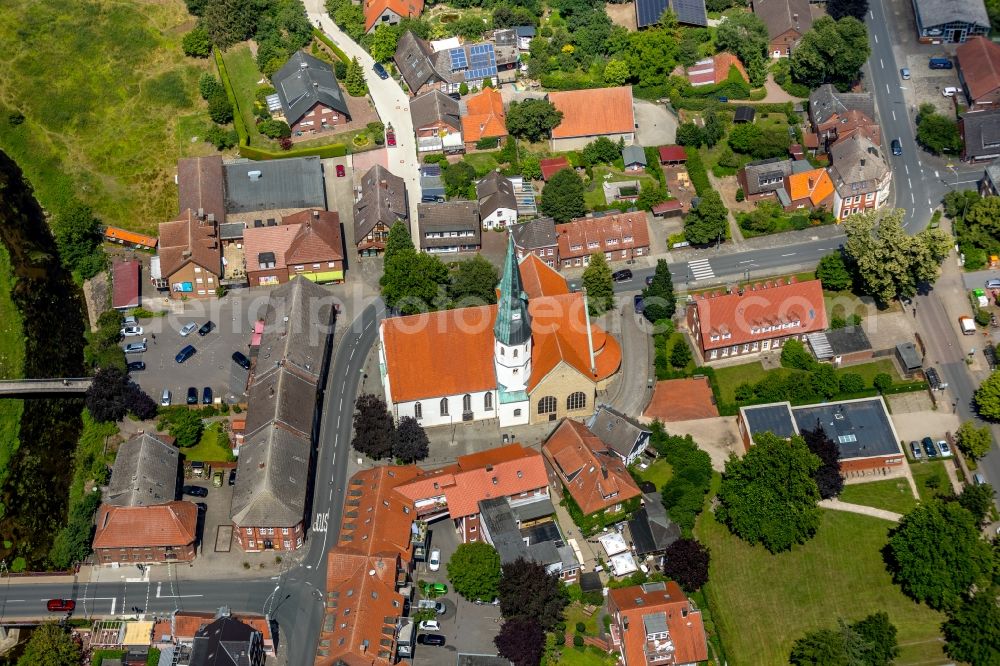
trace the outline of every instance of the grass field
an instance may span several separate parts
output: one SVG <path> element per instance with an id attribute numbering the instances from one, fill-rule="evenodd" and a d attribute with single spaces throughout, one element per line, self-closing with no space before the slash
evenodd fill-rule
<path id="1" fill-rule="evenodd" d="M 790 552 L 772 556 L 763 547 L 747 545 L 714 520 L 713 514 L 707 511 L 700 516 L 695 535 L 711 550 L 712 560 L 707 594 L 730 664 L 786 664 L 792 642 L 806 632 L 822 628 L 836 628 L 838 617 L 852 623 L 871 613 L 884 609 L 897 629 L 901 652 L 896 666 L 946 663 L 938 629 L 945 616 L 908 600 L 893 583 L 880 554 L 892 523 L 861 515 L 824 510 L 819 531 L 814 539 Z"/>
<path id="2" fill-rule="evenodd" d="M 178 154 L 175 129 L 178 117 L 203 106 L 197 91 L 197 77 L 209 68 L 208 61 L 184 58 L 180 45 L 182 35 L 194 25 L 182 0 L 155 0 L 151 2 L 98 0 L 68 0 L 54 4 L 29 0 L 10 0 L 0 4 L 0 58 L 4 63 L 4 76 L 0 78 L 0 147 L 20 164 L 44 208 L 58 210 L 75 195 L 91 205 L 105 223 L 148 231 L 177 211 L 173 173 Z M 8 117 L 16 112 L 24 115 L 24 123 L 11 124 Z"/>
<path id="3" fill-rule="evenodd" d="M 903 514 L 911 510 L 917 505 L 917 501 L 913 496 L 909 483 L 901 479 L 887 479 L 885 480 L 854 484 L 845 486 L 840 496 L 840 501 L 874 507 Z"/>
<path id="4" fill-rule="evenodd" d="M 578 602 L 574 602 L 565 608 L 565 621 L 568 630 L 575 632 L 577 622 L 583 622 L 586 627 L 584 635 L 598 636 L 598 621 L 601 614 L 599 610 L 588 617 L 584 614 L 582 605 Z"/>
<path id="5" fill-rule="evenodd" d="M 24 349 L 21 317 L 11 298 L 14 279 L 11 270 L 9 253 L 0 243 L 0 379 L 15 379 L 23 377 Z M 9 461 L 18 448 L 21 416 L 23 411 L 23 404 L 22 400 L 2 399 L 0 403 L 0 486 L 6 478 Z"/>
<path id="6" fill-rule="evenodd" d="M 258 82 L 263 76 L 258 69 L 254 58 L 246 44 L 242 44 L 228 50 L 223 56 L 225 67 L 233 86 L 244 122 L 250 135 L 250 145 L 271 150 L 280 150 L 278 143 L 263 136 L 257 130 L 256 122 L 253 110 Z"/>
<path id="7" fill-rule="evenodd" d="M 952 490 L 946 471 L 944 467 L 945 463 L 939 460 L 911 464 L 911 470 L 922 500 L 926 501 L 938 497 L 950 495 Z"/>
<path id="8" fill-rule="evenodd" d="M 769 373 L 775 373 L 783 377 L 799 371 L 786 368 L 779 368 L 769 371 L 764 369 L 760 361 L 740 365 L 718 368 L 714 371 L 719 384 L 722 402 L 735 402 L 735 391 L 738 386 L 745 382 L 752 385 L 760 381 Z M 837 370 L 841 374 L 851 373 L 860 375 L 864 380 L 866 387 L 871 387 L 875 374 L 886 373 L 892 377 L 894 382 L 898 382 L 900 378 L 893 365 L 892 361 L 888 359 L 880 359 L 869 363 L 850 366 Z"/>
<path id="9" fill-rule="evenodd" d="M 562 647 L 561 654 L 561 658 L 554 662 L 550 661 L 548 666 L 612 666 L 617 662 L 615 658 L 591 646 L 586 646 L 581 648 L 570 646 Z"/>
<path id="10" fill-rule="evenodd" d="M 226 444 L 228 438 L 222 430 L 221 424 L 215 423 L 205 429 L 198 444 L 192 447 L 180 449 L 188 462 L 226 462 L 234 459 L 231 449 Z"/>
<path id="11" fill-rule="evenodd" d="M 635 465 L 631 468 L 640 480 L 652 482 L 659 491 L 672 477 L 673 473 L 670 464 L 661 458 L 658 458 L 644 470 Z"/>

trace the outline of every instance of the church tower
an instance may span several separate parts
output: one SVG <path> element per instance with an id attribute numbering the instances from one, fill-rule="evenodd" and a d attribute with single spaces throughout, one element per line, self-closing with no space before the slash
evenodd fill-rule
<path id="1" fill-rule="evenodd" d="M 499 289 L 498 309 L 494 330 L 494 362 L 502 404 L 507 394 L 526 392 L 531 372 L 531 352 L 532 348 L 530 316 L 528 310 L 528 298 L 524 290 L 512 238 L 509 237 L 508 248 Z M 526 393 L 522 399 L 527 400 Z"/>

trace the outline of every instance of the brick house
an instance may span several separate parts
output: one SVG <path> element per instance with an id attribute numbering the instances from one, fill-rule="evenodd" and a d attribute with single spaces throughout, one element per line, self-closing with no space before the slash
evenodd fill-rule
<path id="1" fill-rule="evenodd" d="M 522 260 L 529 255 L 535 255 L 551 268 L 560 269 L 558 251 L 559 245 L 554 220 L 548 216 L 531 220 L 509 227 L 509 232 L 513 241 L 518 260 Z"/>
<path id="2" fill-rule="evenodd" d="M 218 222 L 192 209 L 185 209 L 175 220 L 159 223 L 159 251 L 156 259 L 157 269 L 151 271 L 151 278 L 162 279 L 171 299 L 194 298 L 214 298 L 222 274 L 221 247 L 218 237 Z"/>
<path id="3" fill-rule="evenodd" d="M 299 274 L 316 283 L 339 283 L 344 281 L 344 253 L 338 213 L 316 209 L 311 209 L 283 217 L 280 224 L 255 226 L 246 229 L 244 233 L 244 250 L 248 280 L 251 287 L 284 284 Z"/>
<path id="4" fill-rule="evenodd" d="M 384 250 L 389 231 L 395 222 L 400 221 L 404 222 L 409 230 L 407 192 L 404 180 L 380 165 L 375 165 L 361 178 L 360 193 L 354 204 L 354 236 L 359 256 L 372 256 L 381 254 Z"/>
<path id="5" fill-rule="evenodd" d="M 184 561 L 192 561 L 196 554 L 195 544 L 198 510 L 194 503 L 183 501 L 171 501 L 161 504 L 142 506 L 116 506 L 108 503 L 101 506 L 96 517 L 96 529 L 92 547 L 99 564 L 145 564 Z"/>
<path id="6" fill-rule="evenodd" d="M 350 122 L 351 117 L 345 96 L 335 76 L 332 65 L 298 50 L 271 79 L 281 104 L 282 116 L 295 135 L 335 130 L 340 126 Z"/>
<path id="7" fill-rule="evenodd" d="M 439 90 L 432 90 L 415 97 L 410 101 L 410 112 L 416 136 L 418 153 L 440 152 L 451 153 L 460 153 L 463 149 L 463 136 L 460 103 Z"/>
<path id="8" fill-rule="evenodd" d="M 231 618 L 250 627 L 261 634 L 263 652 L 268 655 L 274 655 L 276 651 L 270 624 L 265 616 L 250 614 L 233 614 L 224 608 L 215 612 L 175 611 L 168 620 L 159 620 L 154 630 L 153 642 L 165 645 L 181 645 L 192 646 L 199 631 L 219 619 L 225 617 Z"/>
<path id="9" fill-rule="evenodd" d="M 421 250 L 434 253 L 450 253 L 472 251 L 478 251 L 481 245 L 481 223 L 478 202 L 455 200 L 442 203 L 418 203 L 418 218 L 420 222 L 420 231 L 419 246 Z"/>
<path id="10" fill-rule="evenodd" d="M 963 137 L 962 160 L 972 162 L 991 161 L 1000 157 L 1000 108 L 987 108 L 983 110 L 963 114 L 959 120 L 959 129 Z"/>
<path id="11" fill-rule="evenodd" d="M 789 175 L 785 180 L 783 194 L 779 198 L 785 211 L 790 212 L 803 209 L 813 210 L 823 208 L 832 212 L 834 196 L 834 185 L 826 169 L 818 168 Z"/>
<path id="12" fill-rule="evenodd" d="M 611 618 L 610 632 L 612 646 L 620 650 L 623 666 L 693 666 L 708 659 L 707 639 L 701 611 L 688 599 L 675 581 L 649 583 L 610 590 L 607 595 L 608 611 Z"/>
<path id="13" fill-rule="evenodd" d="M 856 133 L 830 147 L 831 166 L 829 172 L 835 186 L 833 208 L 833 213 L 839 220 L 852 214 L 882 207 L 888 199 L 892 176 L 892 172 L 881 149 L 865 133 Z"/>
<path id="14" fill-rule="evenodd" d="M 996 108 L 1000 101 L 1000 46 L 983 36 L 974 36 L 956 48 L 959 80 L 969 105 L 969 111 L 977 111 L 986 108 Z"/>
<path id="15" fill-rule="evenodd" d="M 420 16 L 424 5 L 423 0 L 364 0 L 365 33 L 371 34 L 380 25 L 396 25 L 404 18 Z"/>
<path id="16" fill-rule="evenodd" d="M 802 37 L 812 27 L 812 18 L 809 0 L 752 0 L 752 10 L 763 22 L 767 27 L 769 43 L 768 50 L 771 58 L 780 58 L 789 56 Z"/>
<path id="17" fill-rule="evenodd" d="M 621 261 L 647 255 L 649 251 L 649 236 L 646 213 L 642 211 L 627 213 L 620 213 L 598 217 L 579 218 L 567 223 L 555 225 L 559 248 L 558 258 L 562 268 L 589 265 L 589 257 L 595 252 L 603 252 L 608 261 Z"/>
<path id="18" fill-rule="evenodd" d="M 311 453 L 316 443 L 319 387 L 325 380 L 330 354 L 330 335 L 333 324 L 334 311 L 327 291 L 300 275 L 271 292 L 265 316 L 258 359 L 250 379 L 244 443 L 240 447 L 237 479 L 233 494 L 231 513 L 236 542 L 244 551 L 295 550 L 303 545 L 305 534 L 305 509 L 311 483 Z"/>
<path id="19" fill-rule="evenodd" d="M 486 81 L 497 87 L 500 82 L 498 66 L 501 58 L 492 42 L 474 43 L 470 42 L 436 51 L 431 43 L 408 31 L 399 37 L 393 60 L 412 98 L 434 89 L 446 93 L 458 93 L 463 83 L 469 88 L 483 88 Z M 516 57 L 516 47 L 512 50 Z"/>
<path id="20" fill-rule="evenodd" d="M 733 356 L 752 355 L 778 348 L 788 339 L 805 340 L 806 334 L 827 329 L 826 311 L 820 280 L 804 282 L 755 284 L 743 292 L 699 297 L 688 306 L 686 316 L 688 328 L 704 360 L 708 362 Z"/>

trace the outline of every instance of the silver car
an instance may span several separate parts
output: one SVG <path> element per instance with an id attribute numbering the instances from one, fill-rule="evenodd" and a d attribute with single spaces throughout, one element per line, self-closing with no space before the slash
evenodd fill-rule
<path id="1" fill-rule="evenodd" d="M 186 324 L 180 329 L 180 334 L 182 337 L 186 337 L 198 328 L 198 324 L 193 322 Z"/>

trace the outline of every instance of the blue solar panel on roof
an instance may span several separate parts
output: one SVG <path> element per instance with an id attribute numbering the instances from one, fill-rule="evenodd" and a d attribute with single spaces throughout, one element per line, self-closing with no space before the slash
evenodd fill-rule
<path id="1" fill-rule="evenodd" d="M 465 52 L 462 48 L 454 48 L 449 51 L 451 62 L 452 71 L 464 69 L 469 66 L 468 64 Z"/>
<path id="2" fill-rule="evenodd" d="M 637 16 L 637 24 L 639 28 L 657 24 L 663 13 L 667 8 L 668 0 L 637 0 L 636 8 Z"/>
<path id="3" fill-rule="evenodd" d="M 678 22 L 683 23 L 704 26 L 708 26 L 705 0 L 671 0 L 671 7 L 677 16 Z"/>

